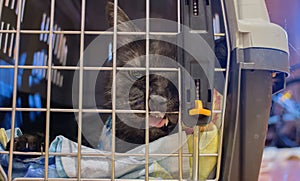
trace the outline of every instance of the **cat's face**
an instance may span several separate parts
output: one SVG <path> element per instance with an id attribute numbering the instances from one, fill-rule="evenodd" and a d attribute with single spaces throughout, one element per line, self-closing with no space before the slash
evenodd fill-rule
<path id="1" fill-rule="evenodd" d="M 145 110 L 149 109 L 149 141 L 153 141 L 164 136 L 166 136 L 173 132 L 178 122 L 179 101 L 178 88 L 176 87 L 178 83 L 178 76 L 177 72 L 171 72 L 152 70 L 150 68 L 177 67 L 169 63 L 176 58 L 176 47 L 166 42 L 153 39 L 149 41 L 149 79 L 147 82 L 146 70 L 144 69 L 146 65 L 146 41 L 144 38 L 135 41 L 129 36 L 118 36 L 118 40 L 126 45 L 118 47 L 116 61 L 117 67 L 123 67 L 130 68 L 125 70 L 117 70 L 116 75 L 116 90 L 115 105 L 117 110 L 139 110 L 132 113 L 125 112 L 123 113 L 117 113 L 116 120 L 116 137 L 130 143 L 141 144 L 145 143 L 145 138 L 146 116 Z M 118 31 L 127 31 L 125 32 L 139 31 L 134 24 L 128 23 L 129 19 L 125 13 L 119 7 L 118 12 L 118 24 L 127 23 L 118 27 Z M 112 89 L 113 75 L 111 72 L 106 87 L 106 103 L 111 109 L 112 101 Z M 108 2 L 107 9 L 107 14 L 110 25 L 113 25 L 113 4 Z M 141 69 L 130 69 L 137 66 Z"/>

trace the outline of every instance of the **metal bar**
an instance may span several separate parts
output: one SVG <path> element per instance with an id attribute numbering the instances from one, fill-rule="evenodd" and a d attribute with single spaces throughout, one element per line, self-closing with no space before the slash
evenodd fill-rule
<path id="1" fill-rule="evenodd" d="M 151 71 L 171 71 L 178 72 L 178 68 L 166 68 L 152 67 L 154 68 L 149 67 L 148 70 Z M 143 71 L 148 69 L 144 67 L 143 67 L 117 67 L 117 70 L 138 70 Z"/>
<path id="2" fill-rule="evenodd" d="M 111 159 L 111 180 L 114 181 L 115 179 L 115 144 L 116 140 L 115 136 L 116 130 L 116 111 L 115 113 L 116 107 L 116 74 L 117 68 L 116 70 L 117 62 L 117 26 L 118 4 L 118 0 L 114 0 L 114 18 L 113 37 L 113 72 L 112 91 L 112 140 Z"/>
<path id="3" fill-rule="evenodd" d="M 17 67 L 24 69 L 46 69 L 49 67 L 47 66 L 41 66 L 27 65 L 20 65 Z"/>
<path id="4" fill-rule="evenodd" d="M 149 71 L 174 71 L 175 72 L 176 71 L 177 73 L 178 69 L 179 68 L 149 68 Z"/>
<path id="5" fill-rule="evenodd" d="M 113 31 L 84 31 L 85 34 L 92 35 L 112 35 L 114 34 Z M 149 32 L 151 36 L 152 35 L 160 35 L 175 36 L 179 34 L 176 32 Z M 117 35 L 146 35 L 146 32 L 117 32 Z M 66 33 L 63 34 L 79 34 L 79 32 L 77 31 L 62 31 Z M 61 34 L 61 32 L 59 31 L 55 32 L 58 34 Z"/>
<path id="6" fill-rule="evenodd" d="M 193 141 L 193 162 L 192 166 L 193 164 L 192 171 L 192 180 L 194 181 L 198 181 L 198 176 L 199 158 L 198 160 L 199 156 L 199 126 L 195 126 L 194 128 Z"/>
<path id="7" fill-rule="evenodd" d="M 79 70 L 81 69 L 77 66 L 57 66 L 53 65 L 52 68 L 52 70 Z M 27 69 L 47 69 L 48 67 L 49 66 L 44 66 L 26 65 L 18 65 L 18 68 Z M 117 70 L 126 71 L 133 70 L 144 71 L 147 69 L 143 67 L 116 67 Z M 149 70 L 152 71 L 159 71 L 166 72 L 164 71 L 177 72 L 178 70 L 178 68 L 161 68 L 155 67 L 151 68 L 150 66 Z M 82 67 L 84 71 L 85 70 L 99 70 L 109 71 L 113 69 L 112 67 Z M 14 66 L 12 65 L 0 65 L 0 68 L 14 68 Z"/>
<path id="8" fill-rule="evenodd" d="M 213 156 L 216 157 L 220 155 L 217 153 L 212 153 L 208 154 L 199 154 L 199 156 L 204 157 L 211 157 Z"/>
<path id="9" fill-rule="evenodd" d="M 116 108 L 115 112 L 118 113 L 126 113 L 124 114 L 129 113 L 142 113 L 146 114 L 147 112 L 144 110 L 117 110 Z M 98 112 L 101 110 L 97 110 L 95 109 L 94 111 L 90 109 L 88 110 L 89 109 L 84 109 L 85 112 Z M 180 113 L 175 111 L 173 112 L 167 112 L 165 113 L 172 114 L 176 114 Z M 160 113 L 162 112 L 156 111 L 149 111 L 149 113 Z M 107 112 L 110 110 L 103 110 L 103 113 L 109 113 L 113 111 Z"/>
<path id="10" fill-rule="evenodd" d="M 111 155 L 110 153 L 104 153 L 82 152 L 82 156 L 97 157 L 107 157 Z M 49 155 L 52 156 L 64 156 L 77 157 L 77 153 L 63 152 L 49 152 Z M 24 152 L 14 151 L 14 154 L 19 155 L 43 155 L 46 153 L 44 152 Z M 116 153 L 117 156 L 133 156 L 142 157 L 146 156 L 144 154 L 132 153 Z M 178 157 L 178 154 L 176 153 L 172 153 L 174 154 L 149 154 L 149 156 L 158 157 L 163 157 L 167 156 L 174 157 Z M 185 157 L 191 157 L 194 155 L 190 153 L 183 153 L 182 156 Z M 213 156 L 217 156 L 217 154 L 204 154 L 206 155 L 201 155 L 204 156 L 209 157 Z M 9 154 L 9 151 L 0 151 L 1 154 Z"/>
<path id="11" fill-rule="evenodd" d="M 227 98 L 228 84 L 229 80 L 229 72 L 231 55 L 230 46 L 230 41 L 228 25 L 226 16 L 225 7 L 225 1 L 223 0 L 220 1 L 221 6 L 223 19 L 224 25 L 226 42 L 227 46 L 227 60 L 226 71 L 223 95 L 222 109 L 221 124 L 220 131 L 219 129 L 220 139 L 219 148 L 218 152 L 219 156 L 217 162 L 216 180 L 219 180 L 220 178 L 221 163 L 221 159 L 223 143 L 224 126 L 225 114 Z"/>
<path id="12" fill-rule="evenodd" d="M 145 130 L 146 128 L 145 137 L 145 181 L 148 181 L 149 179 L 149 80 L 150 82 L 149 73 L 149 62 L 150 44 L 150 39 L 149 41 L 150 35 L 150 0 L 146 0 L 146 86 L 145 99 L 146 119 Z"/>
<path id="13" fill-rule="evenodd" d="M 44 181 L 44 178 L 16 178 L 18 179 L 14 179 L 14 181 Z M 48 181 L 77 181 L 77 179 L 73 178 L 49 178 Z M 81 181 L 111 181 L 111 179 L 81 179 Z M 114 179 L 117 181 L 142 181 L 139 179 Z M 164 180 L 158 179 L 154 181 L 176 181 L 176 179 L 172 179 Z M 185 179 L 185 180 L 182 181 L 190 181 Z M 206 180 L 209 181 L 215 181 L 213 180 Z"/>
<path id="14" fill-rule="evenodd" d="M 70 34 L 77 35 L 75 34 L 79 35 L 83 32 L 82 31 L 68 30 L 70 31 L 66 30 L 59 30 L 61 31 L 57 30 L 59 31 L 53 31 L 55 35 L 56 34 Z"/>
<path id="15" fill-rule="evenodd" d="M 79 112 L 79 109 L 65 109 L 55 108 L 51 108 L 50 111 L 53 112 L 75 112 L 73 113 L 78 112 Z M 109 111 L 96 110 L 92 111 L 87 110 L 86 112 L 96 112 L 94 113 L 101 112 L 101 113 L 104 112 L 105 113 Z"/>
<path id="16" fill-rule="evenodd" d="M 21 20 L 21 16 L 17 16 L 16 41 L 15 45 L 15 49 L 14 60 L 15 60 L 14 67 L 14 76 L 13 89 L 12 104 L 12 108 L 11 127 L 11 133 L 10 140 L 14 140 L 15 126 L 15 121 L 17 97 L 17 90 L 18 72 L 19 54 L 20 42 L 20 38 Z M 10 180 L 12 179 L 12 175 L 13 157 L 13 151 L 14 141 L 11 141 L 9 147 L 10 154 L 9 155 L 8 175 L 8 180 Z M 19 7 L 21 5 L 22 1 L 23 0 L 21 0 L 17 3 L 19 3 Z M 18 14 L 20 14 L 21 10 L 20 8 Z"/>
<path id="17" fill-rule="evenodd" d="M 91 113 L 112 113 L 112 110 L 108 109 L 110 110 L 104 109 L 82 109 L 82 112 Z"/>
<path id="18" fill-rule="evenodd" d="M 1 107 L 0 110 L 1 111 L 12 111 L 14 109 L 10 107 L 11 108 L 5 108 Z"/>
<path id="19" fill-rule="evenodd" d="M 10 69 L 14 68 L 14 65 L 0 65 L 0 68 L 5 68 Z"/>
<path id="20" fill-rule="evenodd" d="M 112 31 L 85 31 L 85 34 L 90 35 L 112 35 L 115 33 Z M 119 33 L 118 31 L 117 34 Z"/>
<path id="21" fill-rule="evenodd" d="M 45 155 L 45 152 L 24 152 L 14 151 L 13 153 L 16 155 L 29 155 L 33 156 L 31 155 L 40 156 Z M 77 157 L 78 153 L 65 153 L 53 152 L 49 152 L 49 156 L 64 156 L 73 157 Z M 87 154 L 82 153 L 82 156 L 99 157 L 106 157 L 111 155 L 109 154 L 92 153 L 85 153 Z M 0 153 L 3 154 L 7 154 L 10 152 L 6 151 L 1 151 Z"/>
<path id="22" fill-rule="evenodd" d="M 174 36 L 178 35 L 178 32 L 149 32 L 150 35 L 159 35 Z M 96 34 L 112 35 L 113 33 L 114 32 L 106 31 L 85 31 L 85 34 L 93 34 L 98 35 Z M 147 33 L 148 32 L 144 32 L 140 31 L 141 32 L 117 32 L 117 35 L 146 35 Z"/>
<path id="23" fill-rule="evenodd" d="M 82 112 L 91 113 L 112 113 L 112 110 L 110 109 L 82 109 Z M 45 112 L 49 109 L 43 108 L 16 108 L 16 111 L 22 111 L 27 112 L 31 111 L 36 112 Z M 50 112 L 79 112 L 79 109 L 73 109 L 55 108 L 50 108 Z M 144 114 L 147 112 L 144 110 L 117 110 L 116 108 L 115 112 L 118 113 L 125 113 L 123 114 L 130 113 L 137 113 Z M 12 111 L 12 108 L 5 108 L 1 107 L 0 110 L 1 111 Z M 166 112 L 166 114 L 176 114 L 180 113 L 175 111 L 173 112 Z M 154 111 L 149 111 L 149 113 L 160 113 L 162 112 Z"/>
<path id="24" fill-rule="evenodd" d="M 181 103 L 182 105 L 181 98 L 181 70 L 182 69 L 178 68 L 178 88 L 179 106 L 178 123 L 179 138 L 178 142 L 179 141 L 178 159 L 178 170 L 179 168 L 178 175 L 178 179 L 181 181 L 183 178 L 183 163 L 182 156 L 183 152 L 182 145 L 182 127 L 181 112 L 182 108 Z"/>
<path id="25" fill-rule="evenodd" d="M 5 181 L 8 180 L 7 176 L 2 166 L 0 164 L 0 173 L 2 177 Z"/>
<path id="26" fill-rule="evenodd" d="M 77 145 L 78 143 L 77 152 L 77 177 L 78 181 L 82 180 L 81 179 L 81 152 L 82 138 L 81 134 L 82 126 L 82 114 L 83 94 L 83 63 L 84 43 L 84 39 L 85 13 L 85 9 L 86 3 L 85 5 L 85 0 L 82 0 L 81 11 L 81 20 L 80 47 L 80 53 L 79 68 L 80 66 L 79 73 L 79 94 L 78 107 L 79 111 L 78 113 L 78 117 L 77 124 L 78 122 L 78 126 Z"/>
<path id="27" fill-rule="evenodd" d="M 179 34 L 181 31 L 181 4 L 180 0 L 177 0 L 177 33 Z"/>
<path id="28" fill-rule="evenodd" d="M 117 70 L 136 70 L 143 71 L 147 69 L 143 67 L 142 67 L 116 67 Z M 83 70 L 105 70 L 110 71 L 108 70 L 113 70 L 113 68 L 111 67 L 83 67 Z M 178 69 L 176 68 L 160 68 L 152 67 L 154 68 L 149 68 L 150 71 L 176 71 L 177 73 Z M 57 69 L 76 70 L 80 69 L 78 67 L 70 66 L 53 66 L 53 69 Z"/>
<path id="29" fill-rule="evenodd" d="M 49 42 L 51 42 L 48 46 L 48 67 L 47 72 L 48 70 L 47 79 L 47 88 L 46 107 L 47 108 L 46 115 L 46 123 L 45 146 L 45 176 L 44 174 L 45 180 L 47 180 L 49 175 L 48 176 L 49 156 L 49 149 L 50 129 L 50 111 L 51 103 L 50 105 L 51 99 L 51 82 L 52 72 L 51 68 L 52 64 L 53 46 L 52 41 L 53 43 L 53 30 L 54 18 L 55 4 L 55 0 L 51 0 L 50 13 L 50 17 L 49 34 L 50 32 L 49 38 Z"/>
<path id="30" fill-rule="evenodd" d="M 83 152 L 82 151 L 81 156 L 88 157 L 107 157 L 111 155 L 110 153 L 105 154 L 103 153 Z M 67 152 L 66 153 L 60 152 L 49 152 L 49 156 L 64 156 L 73 157 L 77 157 L 77 153 L 73 153 Z M 45 152 L 24 152 L 14 151 L 13 153 L 16 155 L 34 155 L 38 156 L 45 155 Z M 146 156 L 143 154 L 125 153 L 117 153 L 114 155 L 127 157 L 128 156 L 142 157 Z M 149 156 L 154 157 L 167 157 L 165 156 L 172 157 L 178 157 L 178 154 L 176 153 L 172 153 L 174 154 L 149 154 Z M 182 153 L 182 157 L 192 157 L 193 155 L 194 154 L 188 153 Z M 206 157 L 219 156 L 216 154 L 203 154 L 200 156 Z M 1 154 L 9 154 L 9 151 L 0 151 Z"/>
<path id="31" fill-rule="evenodd" d="M 181 112 L 176 111 L 172 111 L 174 112 L 166 112 L 164 113 L 171 114 L 179 114 Z M 150 115 L 152 113 L 161 113 L 158 111 L 149 111 Z"/>
<path id="32" fill-rule="evenodd" d="M 48 30 L 20 30 L 20 33 L 25 34 L 48 34 L 51 32 Z M 80 35 L 81 33 L 81 31 L 71 30 L 55 30 L 54 29 L 53 34 L 61 34 Z M 113 31 L 84 31 L 84 34 L 89 35 L 112 35 L 114 34 Z M 149 32 L 150 35 L 158 35 L 173 36 L 177 36 L 180 32 L 180 27 L 178 30 L 178 32 Z M 147 33 L 148 32 L 144 32 L 140 31 L 142 32 L 117 32 L 117 35 L 146 35 Z M 0 33 L 15 33 L 18 31 L 16 30 L 0 30 Z M 215 33 L 214 36 L 222 37 L 226 36 L 225 33 Z M 204 31 L 191 31 L 191 33 L 204 33 Z M 180 26 L 180 25 L 177 26 L 181 27 Z"/>
<path id="33" fill-rule="evenodd" d="M 20 30 L 20 33 L 25 34 L 49 34 L 50 32 L 50 30 Z M 80 35 L 81 33 L 81 31 L 71 30 L 55 30 L 54 29 L 53 34 L 63 34 L 76 35 Z M 83 33 L 87 35 L 112 35 L 114 34 L 113 31 L 84 31 Z M 150 35 L 161 35 L 172 36 L 176 36 L 180 33 L 176 32 L 149 32 Z M 146 35 L 146 32 L 117 32 L 117 35 Z M 14 30 L 10 30 L 6 29 L 7 30 L 0 30 L 0 33 L 15 33 L 18 31 Z"/>
<path id="34" fill-rule="evenodd" d="M 111 70 L 114 68 L 110 67 L 83 67 L 84 70 L 100 70 L 98 71 L 103 70 Z"/>
<path id="35" fill-rule="evenodd" d="M 151 35 L 155 35 L 170 36 L 176 36 L 180 33 L 176 32 L 150 32 L 147 34 Z"/>
<path id="36" fill-rule="evenodd" d="M 48 110 L 45 108 L 16 108 L 16 111 L 29 111 L 40 112 L 44 112 Z"/>

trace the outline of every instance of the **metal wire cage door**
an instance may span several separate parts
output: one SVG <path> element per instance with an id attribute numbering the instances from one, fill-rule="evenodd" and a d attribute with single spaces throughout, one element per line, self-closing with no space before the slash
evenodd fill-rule
<path id="1" fill-rule="evenodd" d="M 162 2 L 158 0 L 132 1 L 115 0 L 111 2 L 104 0 L 0 0 L 1 15 L 0 46 L 0 105 L 1 179 L 6 180 L 183 180 L 219 180 L 221 169 L 221 153 L 228 79 L 229 59 L 229 44 L 223 2 L 169 0 Z"/>

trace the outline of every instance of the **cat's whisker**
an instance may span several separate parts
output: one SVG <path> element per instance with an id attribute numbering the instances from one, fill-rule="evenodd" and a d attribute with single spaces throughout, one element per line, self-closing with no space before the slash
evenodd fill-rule
<path id="1" fill-rule="evenodd" d="M 169 120 L 167 116 L 166 119 L 165 126 L 168 126 Z"/>

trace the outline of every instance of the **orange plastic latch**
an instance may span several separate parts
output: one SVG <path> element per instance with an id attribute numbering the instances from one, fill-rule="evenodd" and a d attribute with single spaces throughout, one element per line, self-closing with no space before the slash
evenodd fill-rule
<path id="1" fill-rule="evenodd" d="M 201 100 L 195 100 L 195 108 L 194 108 L 190 110 L 189 111 L 189 115 L 191 116 L 196 115 L 200 115 L 211 116 L 211 111 L 207 109 L 203 108 L 203 105 Z"/>

